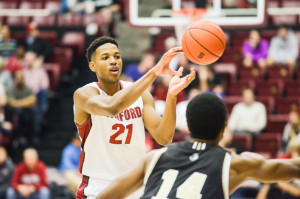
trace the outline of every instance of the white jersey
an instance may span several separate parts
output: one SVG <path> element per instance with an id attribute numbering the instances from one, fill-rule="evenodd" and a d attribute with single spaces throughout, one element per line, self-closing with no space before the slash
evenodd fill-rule
<path id="1" fill-rule="evenodd" d="M 113 118 L 105 116 L 101 116 L 91 115 L 91 117 L 85 124 L 77 126 L 82 142 L 81 146 L 82 150 L 80 157 L 80 172 L 84 175 L 94 179 L 113 181 L 114 179 L 130 169 L 134 165 L 140 161 L 145 153 L 145 130 L 142 116 L 143 106 L 143 101 L 141 96 L 130 107 L 124 110 L 115 117 Z M 93 82 L 84 86 L 90 86 L 98 89 L 101 95 L 106 95 L 97 82 Z M 120 85 L 122 89 L 127 87 L 133 83 L 120 81 Z"/>

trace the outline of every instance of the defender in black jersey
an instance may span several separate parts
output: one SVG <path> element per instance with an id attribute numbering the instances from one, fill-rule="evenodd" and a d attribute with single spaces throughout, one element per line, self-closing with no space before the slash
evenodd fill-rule
<path id="1" fill-rule="evenodd" d="M 145 190 L 142 199 L 228 199 L 230 194 L 244 181 L 248 179 L 253 179 L 266 182 L 288 181 L 296 178 L 300 178 L 300 158 L 287 160 L 279 159 L 267 160 L 263 157 L 255 153 L 245 152 L 239 155 L 229 152 L 217 145 L 222 138 L 227 118 L 227 111 L 224 102 L 219 98 L 212 94 L 205 93 L 197 96 L 189 103 L 186 114 L 188 126 L 191 134 L 191 139 L 180 143 L 172 144 L 165 148 L 153 151 L 147 154 L 145 158 L 135 167 L 130 171 L 117 179 L 108 187 L 104 191 L 98 195 L 97 199 L 117 199 L 124 198 L 134 192 L 144 184 Z"/>

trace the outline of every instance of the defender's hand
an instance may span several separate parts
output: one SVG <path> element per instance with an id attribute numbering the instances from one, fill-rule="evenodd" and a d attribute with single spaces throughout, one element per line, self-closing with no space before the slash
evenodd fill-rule
<path id="1" fill-rule="evenodd" d="M 174 71 L 170 69 L 169 64 L 174 57 L 181 55 L 183 55 L 183 52 L 181 47 L 175 47 L 166 52 L 160 60 L 155 66 L 153 69 L 155 73 L 157 76 L 164 75 L 175 75 L 179 72 Z"/>
<path id="2" fill-rule="evenodd" d="M 183 67 L 180 67 L 178 71 L 177 70 L 177 74 L 173 77 L 169 83 L 169 88 L 168 93 L 174 96 L 175 96 L 190 84 L 195 78 L 195 70 L 196 69 L 192 68 L 190 74 L 185 76 L 186 77 L 180 78 L 181 75 L 182 77 Z"/>

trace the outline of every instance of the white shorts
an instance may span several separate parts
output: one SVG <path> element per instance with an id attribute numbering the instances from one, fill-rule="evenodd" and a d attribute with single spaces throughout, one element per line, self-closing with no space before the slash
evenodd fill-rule
<path id="1" fill-rule="evenodd" d="M 87 177 L 88 176 L 83 176 L 82 181 L 80 185 L 76 194 L 76 199 L 95 199 L 99 193 L 109 185 L 112 181 L 102 179 L 98 179 Z M 140 189 L 128 197 L 126 198 L 129 199 L 139 199 L 143 194 L 144 188 L 142 188 Z"/>

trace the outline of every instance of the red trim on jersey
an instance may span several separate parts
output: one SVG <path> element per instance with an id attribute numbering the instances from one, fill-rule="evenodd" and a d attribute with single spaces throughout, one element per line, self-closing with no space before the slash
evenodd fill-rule
<path id="1" fill-rule="evenodd" d="M 84 195 L 84 190 L 88 185 L 89 177 L 84 175 L 83 175 L 81 184 L 80 185 L 76 193 L 76 199 L 84 199 L 88 198 Z"/>
<path id="2" fill-rule="evenodd" d="M 79 171 L 82 172 L 82 168 L 85 156 L 84 147 L 85 142 L 90 132 L 92 124 L 91 122 L 91 118 L 89 118 L 84 124 L 80 125 L 76 124 L 76 125 L 78 129 L 79 134 L 81 138 L 81 146 L 82 150 L 80 156 L 80 162 Z"/>
<path id="3" fill-rule="evenodd" d="M 125 88 L 124 87 L 121 81 L 119 81 L 119 82 L 121 89 L 121 90 Z M 96 82 L 98 87 L 103 91 L 103 90 L 100 85 L 99 82 Z"/>

